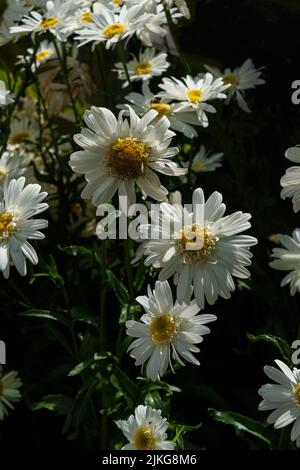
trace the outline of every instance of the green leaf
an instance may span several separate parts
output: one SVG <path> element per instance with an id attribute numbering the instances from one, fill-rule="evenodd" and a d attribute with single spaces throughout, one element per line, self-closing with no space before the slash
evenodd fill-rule
<path id="1" fill-rule="evenodd" d="M 30 317 L 36 317 L 44 319 L 49 320 L 57 321 L 67 326 L 69 326 L 69 322 L 61 315 L 50 311 L 49 310 L 35 309 L 30 309 L 28 310 L 20 313 L 21 316 Z"/>
<path id="2" fill-rule="evenodd" d="M 267 429 L 265 425 L 250 418 L 244 416 L 237 413 L 231 412 L 221 412 L 214 409 L 208 409 L 210 416 L 217 421 L 234 426 L 235 429 L 240 432 L 240 431 L 248 433 L 262 440 L 270 446 L 274 445 L 273 444 L 273 439 L 271 431 Z"/>
<path id="3" fill-rule="evenodd" d="M 145 398 L 145 405 L 149 406 L 155 409 L 159 409 L 162 411 L 163 415 L 167 415 L 168 416 L 170 412 L 170 398 L 165 396 L 163 399 L 158 391 L 154 391 L 152 392 L 147 394 Z"/>
<path id="4" fill-rule="evenodd" d="M 142 309 L 140 305 L 130 305 L 126 304 L 122 307 L 121 312 L 119 319 L 119 323 L 121 324 L 125 324 L 127 320 L 136 318 L 137 314 L 138 314 L 139 317 Z"/>
<path id="5" fill-rule="evenodd" d="M 92 396 L 96 388 L 99 383 L 99 379 L 95 377 L 88 382 L 84 384 L 77 395 L 75 401 L 73 412 L 73 423 L 77 431 L 79 426 L 86 416 L 88 412 L 88 408 L 91 402 Z"/>
<path id="6" fill-rule="evenodd" d="M 49 277 L 54 283 L 58 288 L 60 288 L 64 286 L 64 279 L 58 274 L 56 262 L 53 256 L 51 255 L 50 254 L 48 263 L 46 266 L 46 272 L 37 273 L 33 274 L 34 278 L 43 277 Z"/>
<path id="7" fill-rule="evenodd" d="M 114 371 L 110 378 L 112 384 L 117 390 L 123 394 L 126 399 L 129 406 L 133 408 L 133 405 L 139 401 L 138 398 L 140 393 L 139 389 L 133 381 L 129 379 L 127 375 L 118 368 L 120 367 L 115 366 Z"/>
<path id="8" fill-rule="evenodd" d="M 59 246 L 60 251 L 62 251 L 66 253 L 66 254 L 70 256 L 87 255 L 91 255 L 92 253 L 93 252 L 89 249 L 83 246 L 74 245 L 70 245 L 72 246 L 62 247 Z"/>
<path id="9" fill-rule="evenodd" d="M 129 293 L 127 289 L 111 270 L 106 270 L 106 274 L 109 282 L 117 297 L 121 304 L 122 305 L 128 304 L 130 299 Z"/>
<path id="10" fill-rule="evenodd" d="M 48 395 L 44 397 L 37 403 L 33 406 L 33 410 L 35 411 L 43 409 L 54 411 L 58 415 L 65 415 L 69 413 L 73 406 L 74 401 L 72 398 L 59 394 L 54 395 Z"/>
<path id="11" fill-rule="evenodd" d="M 291 360 L 292 350 L 287 342 L 281 338 L 273 335 L 267 334 L 261 334 L 256 336 L 251 334 L 247 333 L 247 337 L 251 342 L 255 343 L 261 341 L 268 342 L 274 345 L 279 351 L 281 355 L 284 359 L 290 363 Z"/>
<path id="12" fill-rule="evenodd" d="M 102 355 L 102 356 L 95 353 L 93 357 L 76 365 L 69 373 L 68 376 L 75 376 L 79 374 L 91 366 L 96 362 L 102 361 L 107 359 L 109 357 L 106 355 Z"/>
<path id="13" fill-rule="evenodd" d="M 99 325 L 99 318 L 94 315 L 84 306 L 75 306 L 70 309 L 70 311 L 71 317 L 80 322 L 86 323 L 93 326 L 98 327 Z"/>

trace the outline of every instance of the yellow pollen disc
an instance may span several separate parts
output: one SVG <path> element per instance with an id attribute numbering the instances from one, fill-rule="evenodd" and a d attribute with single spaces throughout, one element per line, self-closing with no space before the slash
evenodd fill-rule
<path id="1" fill-rule="evenodd" d="M 14 217 L 12 213 L 6 212 L 5 212 L 0 214 L 0 239 L 6 239 L 8 238 L 14 233 L 15 229 L 15 225 L 13 221 Z"/>
<path id="2" fill-rule="evenodd" d="M 149 62 L 141 62 L 136 65 L 134 70 L 136 75 L 145 75 L 149 74 L 152 70 L 153 68 L 151 63 Z"/>
<path id="3" fill-rule="evenodd" d="M 177 331 L 177 326 L 176 322 L 172 316 L 168 313 L 163 313 L 162 315 L 155 317 L 152 321 L 150 329 L 152 341 L 157 344 L 168 343 L 172 340 L 175 335 Z"/>
<path id="4" fill-rule="evenodd" d="M 59 22 L 57 18 L 55 17 L 48 17 L 41 21 L 40 25 L 39 23 L 39 28 L 45 30 L 56 26 Z"/>
<path id="5" fill-rule="evenodd" d="M 90 12 L 88 11 L 84 11 L 86 12 L 83 12 L 80 18 L 80 21 L 83 23 L 89 23 L 93 22 L 93 19 Z"/>
<path id="6" fill-rule="evenodd" d="M 231 73 L 223 76 L 223 82 L 226 84 L 230 84 L 232 86 L 236 86 L 238 84 L 238 80 L 235 74 Z"/>
<path id="7" fill-rule="evenodd" d="M 180 237 L 177 241 L 178 251 L 182 253 L 184 258 L 184 262 L 188 264 L 196 264 L 201 262 L 205 260 L 211 256 L 215 252 L 216 246 L 216 238 L 208 231 L 206 227 L 202 227 L 196 224 L 191 225 L 193 226 L 183 229 L 180 233 Z"/>
<path id="8" fill-rule="evenodd" d="M 199 89 L 189 89 L 187 93 L 189 101 L 195 104 L 198 104 L 200 101 L 203 94 L 203 90 Z"/>
<path id="9" fill-rule="evenodd" d="M 4 167 L 0 167 L 0 178 L 7 175 L 7 171 Z"/>
<path id="10" fill-rule="evenodd" d="M 122 0 L 112 0 L 112 3 L 116 6 L 121 6 L 122 2 Z"/>
<path id="11" fill-rule="evenodd" d="M 296 400 L 298 405 L 300 405 L 300 384 L 299 384 L 295 387 L 294 391 L 294 395 L 295 399 Z"/>
<path id="12" fill-rule="evenodd" d="M 165 103 L 154 103 L 149 106 L 150 111 L 152 109 L 158 112 L 158 116 L 156 117 L 160 118 L 163 116 L 168 116 L 171 112 L 171 106 Z"/>
<path id="13" fill-rule="evenodd" d="M 112 24 L 106 27 L 104 31 L 104 35 L 109 39 L 117 35 L 119 35 L 125 32 L 126 28 L 125 24 L 119 23 L 114 23 L 116 24 Z"/>
<path id="14" fill-rule="evenodd" d="M 111 146 L 106 157 L 106 165 L 110 168 L 112 175 L 117 176 L 122 179 L 134 179 L 143 175 L 145 169 L 145 165 L 148 159 L 149 155 L 147 147 L 141 142 L 129 137 L 124 138 L 118 138 L 116 142 Z"/>
<path id="15" fill-rule="evenodd" d="M 44 60 L 49 58 L 53 53 L 50 49 L 46 49 L 41 51 L 36 54 L 36 62 L 40 62 Z"/>
<path id="16" fill-rule="evenodd" d="M 191 169 L 195 172 L 201 171 L 205 166 L 205 163 L 202 161 L 197 161 L 193 163 L 192 164 Z"/>
<path id="17" fill-rule="evenodd" d="M 133 444 L 134 442 L 134 449 L 137 450 L 154 450 L 156 442 L 153 433 L 151 429 L 147 427 L 142 427 L 138 428 L 135 434 Z"/>
<path id="18" fill-rule="evenodd" d="M 23 142 L 29 138 L 30 136 L 29 132 L 25 131 L 20 131 L 20 132 L 13 134 L 9 139 L 11 144 L 19 144 Z"/>

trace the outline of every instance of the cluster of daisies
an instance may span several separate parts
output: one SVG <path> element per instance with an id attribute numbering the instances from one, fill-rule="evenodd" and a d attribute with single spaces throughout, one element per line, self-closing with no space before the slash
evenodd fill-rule
<path id="1" fill-rule="evenodd" d="M 75 174 L 84 176 L 85 181 L 81 196 L 98 209 L 118 195 L 120 208 L 125 215 L 138 198 L 151 199 L 159 203 L 159 212 L 151 217 L 151 223 L 141 225 L 139 229 L 141 242 L 133 262 L 139 262 L 143 256 L 145 265 L 160 270 L 155 286 L 148 286 L 147 294 L 135 299 L 145 309 L 141 318 L 127 321 L 126 334 L 133 339 L 127 351 L 152 381 L 160 380 L 167 371 L 186 364 L 199 365 L 197 354 L 204 335 L 211 332 L 206 325 L 216 320 L 214 315 L 201 313 L 207 303 L 212 306 L 220 298 L 229 299 L 235 288 L 235 279 L 248 279 L 252 255 L 250 250 L 257 242 L 256 238 L 243 233 L 250 228 L 250 214 L 239 211 L 227 215 L 222 196 L 217 190 L 206 198 L 201 188 L 194 189 L 189 211 L 179 196 L 173 197 L 161 181 L 160 174 L 181 180 L 189 173 L 192 184 L 198 172 L 211 172 L 222 166 L 223 154 L 208 150 L 202 145 L 189 163 L 176 159 L 179 149 L 171 143 L 177 132 L 191 140 L 210 124 L 210 114 L 218 112 L 216 103 L 230 104 L 234 99 L 244 112 L 251 112 L 245 97 L 248 91 L 264 83 L 261 69 L 255 67 L 251 59 L 247 59 L 240 67 L 223 70 L 207 65 L 196 76 L 166 77 L 170 64 L 166 50 L 172 50 L 171 26 L 191 16 L 185 0 L 73 0 L 35 1 L 11 0 L 0 16 L 0 46 L 30 33 L 33 45 L 17 60 L 40 79 L 44 102 L 48 107 L 49 114 L 74 121 L 78 118 L 76 111 L 72 117 L 65 109 L 70 103 L 69 89 L 75 93 L 71 98 L 85 101 L 88 85 L 77 88 L 79 74 L 88 84 L 89 74 L 78 58 L 78 48 L 90 47 L 95 53 L 118 49 L 122 61 L 115 63 L 113 70 L 125 89 L 140 85 L 139 92 L 130 90 L 122 103 L 117 103 L 118 114 L 105 107 L 91 107 L 82 115 L 86 126 L 73 139 L 81 149 L 70 154 L 69 164 Z M 26 275 L 26 260 L 37 265 L 38 257 L 31 241 L 45 238 L 41 230 L 47 228 L 47 220 L 35 217 L 47 209 L 46 193 L 30 173 L 30 162 L 37 164 L 36 148 L 38 141 L 51 142 L 49 135 L 40 135 L 41 127 L 36 111 L 37 104 L 33 97 L 25 97 L 20 108 L 6 83 L 0 80 L 0 113 L 11 115 L 10 126 L 0 160 L 0 269 L 7 279 L 13 265 L 22 276 Z M 267 366 L 266 374 L 280 385 L 266 385 L 259 390 L 263 398 L 260 409 L 275 409 L 268 419 L 279 428 L 294 421 L 291 438 L 299 444 L 300 426 L 300 371 L 292 371 L 278 360 L 280 371 Z M 168 422 L 159 411 L 140 404 L 127 421 L 116 422 L 130 443 L 123 448 L 140 450 L 173 449 L 175 444 L 167 439 Z M 300 251 L 300 230 L 294 230 L 293 239 L 287 236 L 277 236 L 286 249 L 275 248 L 272 267 L 291 271 L 283 281 L 284 285 L 290 281 L 292 294 L 299 289 L 300 270 L 297 265 Z M 0 420 L 5 416 L 8 405 L 20 399 L 21 382 L 14 371 L 0 378 Z M 295 210 L 300 208 L 299 169 L 293 166 L 282 179 L 283 197 L 292 197 Z M 126 62 L 126 49 L 132 36 L 141 42 L 141 49 Z M 69 72 L 70 87 L 55 82 L 63 64 Z M 300 149 L 288 150 L 287 157 L 294 162 L 300 162 Z M 71 153 L 70 148 L 63 148 L 62 153 Z M 157 88 L 149 84 L 153 78 Z"/>
<path id="2" fill-rule="evenodd" d="M 273 410 L 267 419 L 268 424 L 273 424 L 276 429 L 283 428 L 292 424 L 290 436 L 291 441 L 296 442 L 296 446 L 300 448 L 300 369 L 294 368 L 292 371 L 288 365 L 279 360 L 275 361 L 279 369 L 267 365 L 264 369 L 266 374 L 274 383 L 264 385 L 259 389 L 259 393 L 263 399 L 259 406 L 259 410 L 266 411 Z M 300 228 L 295 228 L 291 236 L 284 234 L 278 234 L 272 237 L 281 247 L 276 247 L 272 250 L 270 266 L 274 269 L 287 272 L 281 282 L 281 288 L 290 284 L 290 294 L 293 296 L 300 291 Z M 281 195 L 282 199 L 291 198 L 294 212 L 297 213 L 300 208 L 300 166 L 294 166 L 287 169 L 285 174 L 280 181 L 282 188 Z M 286 158 L 295 163 L 300 163 L 300 147 L 296 146 L 288 149 L 285 154 Z"/>

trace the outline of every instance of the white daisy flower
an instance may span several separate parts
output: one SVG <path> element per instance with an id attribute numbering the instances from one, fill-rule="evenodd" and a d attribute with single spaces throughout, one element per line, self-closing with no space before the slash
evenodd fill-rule
<path id="1" fill-rule="evenodd" d="M 197 152 L 192 161 L 191 168 L 195 173 L 202 172 L 210 172 L 214 171 L 222 166 L 222 161 L 224 154 L 223 152 L 218 153 L 207 151 L 204 145 L 201 145 L 200 150 Z"/>
<path id="2" fill-rule="evenodd" d="M 95 45 L 104 42 L 107 49 L 115 45 L 119 41 L 131 37 L 136 31 L 139 26 L 147 21 L 147 15 L 140 15 L 140 6 L 138 5 L 127 9 L 126 6 L 117 11 L 111 10 L 103 7 L 100 14 L 93 13 L 92 16 L 93 22 L 86 23 L 84 27 L 77 32 L 78 35 L 74 38 L 80 42 L 79 47 L 91 42 Z"/>
<path id="3" fill-rule="evenodd" d="M 25 3 L 26 2 L 21 2 L 17 0 L 10 0 L 9 2 L 5 2 L 7 6 L 2 13 L 1 11 L 0 20 L 0 46 L 2 46 L 13 40 L 17 40 L 19 36 L 13 37 L 8 29 L 15 24 L 14 23 L 20 20 L 24 14 L 28 12 L 28 8 Z"/>
<path id="4" fill-rule="evenodd" d="M 92 12 L 90 8 L 84 7 L 85 8 L 80 8 L 76 10 L 72 16 L 70 18 L 66 19 L 63 30 L 67 37 L 68 36 L 76 32 L 77 34 L 78 29 L 84 28 L 86 24 L 93 23 L 93 21 Z"/>
<path id="5" fill-rule="evenodd" d="M 157 281 L 153 293 L 148 285 L 148 296 L 141 296 L 136 299 L 143 307 L 146 313 L 142 316 L 140 321 L 131 320 L 126 322 L 127 331 L 126 332 L 128 336 L 137 338 L 129 347 L 130 354 L 135 360 L 135 366 L 144 365 L 147 361 L 146 371 L 146 375 L 154 381 L 159 380 L 167 371 L 169 364 L 172 369 L 171 357 L 180 364 L 184 366 L 184 360 L 195 365 L 201 365 L 193 353 L 197 353 L 201 350 L 195 345 L 203 341 L 203 335 L 207 334 L 211 331 L 204 325 L 217 319 L 215 315 L 197 315 L 200 309 L 194 300 L 189 304 L 174 302 L 171 290 L 168 281 L 162 282 Z"/>
<path id="6" fill-rule="evenodd" d="M 114 9 L 119 9 L 126 4 L 129 8 L 131 6 L 131 2 L 130 1 L 122 0 L 98 0 L 94 5 L 94 11 L 98 13 L 98 11 L 101 12 L 102 5 L 103 6 L 107 7 L 105 8 Z"/>
<path id="7" fill-rule="evenodd" d="M 46 219 L 32 219 L 32 217 L 44 211 L 48 208 L 48 204 L 42 202 L 48 194 L 45 192 L 41 192 L 41 186 L 37 184 L 29 184 L 25 187 L 25 178 L 21 177 L 10 181 L 5 180 L 4 187 L 4 197 L 0 205 L 0 269 L 6 279 L 10 276 L 10 264 L 13 263 L 20 275 L 25 276 L 27 271 L 26 258 L 33 264 L 38 264 L 38 258 L 35 250 L 27 240 L 39 240 L 45 238 L 44 234 L 39 231 L 49 225 Z"/>
<path id="8" fill-rule="evenodd" d="M 293 208 L 295 213 L 299 211 L 300 207 L 300 166 L 295 166 L 288 168 L 284 176 L 281 178 L 280 183 L 283 188 L 281 192 L 281 198 L 285 199 L 288 197 L 292 198 Z M 300 147 L 296 146 L 288 149 L 285 154 L 285 157 L 289 160 L 295 163 L 300 163 Z"/>
<path id="9" fill-rule="evenodd" d="M 155 1 L 151 3 L 147 0 L 144 4 L 144 11 L 148 14 L 147 22 L 141 25 L 137 30 L 136 34 L 138 38 L 144 46 L 152 47 L 155 41 L 157 42 L 158 39 L 166 37 L 168 33 L 168 24 L 163 5 L 161 4 L 156 4 Z M 181 15 L 179 14 L 177 9 L 171 9 L 170 12 L 172 16 L 173 21 L 176 21 Z"/>
<path id="10" fill-rule="evenodd" d="M 274 360 L 280 370 L 271 366 L 265 366 L 264 371 L 268 377 L 277 383 L 266 384 L 261 387 L 258 392 L 263 399 L 259 405 L 259 410 L 264 411 L 268 411 L 273 410 L 266 420 L 270 424 L 274 424 L 274 429 L 280 429 L 289 425 L 294 422 L 291 430 L 290 439 L 296 442 L 297 447 L 300 447 L 300 369 L 293 368 L 293 371 L 284 363 L 279 360 Z"/>
<path id="11" fill-rule="evenodd" d="M 130 121 L 123 119 L 123 110 L 119 114 L 118 121 L 111 111 L 105 108 L 92 107 L 90 111 L 85 111 L 84 118 L 89 129 L 84 128 L 80 134 L 75 135 L 74 141 L 85 150 L 71 154 L 70 165 L 75 173 L 84 174 L 87 181 L 87 185 L 81 194 L 83 198 L 91 199 L 93 204 L 97 206 L 110 200 L 117 191 L 120 197 L 126 199 L 129 208 L 136 201 L 135 183 L 141 188 L 144 194 L 160 201 L 164 200 L 168 192 L 166 188 L 162 186 L 155 171 L 171 176 L 178 176 L 186 173 L 186 169 L 178 168 L 176 163 L 169 160 L 179 151 L 176 147 L 169 147 L 174 133 L 169 130 L 169 122 L 165 117 L 157 121 L 157 111 L 151 110 L 140 119 L 130 107 Z M 120 199 L 121 210 L 126 211 Z"/>
<path id="12" fill-rule="evenodd" d="M 65 41 L 66 37 L 63 31 L 66 19 L 70 17 L 76 10 L 80 4 L 79 0 L 72 1 L 70 0 L 55 0 L 46 2 L 46 12 L 43 14 L 34 10 L 30 12 L 30 14 L 23 17 L 20 25 L 11 27 L 10 30 L 11 34 L 18 33 L 43 33 L 49 30 L 59 41 Z"/>
<path id="13" fill-rule="evenodd" d="M 169 9 L 175 5 L 178 9 L 179 11 L 185 18 L 190 19 L 191 17 L 191 15 L 189 9 L 185 0 L 163 0 L 163 2 Z M 156 0 L 159 1 L 161 0 Z"/>
<path id="14" fill-rule="evenodd" d="M 129 61 L 127 64 L 128 71 L 131 81 L 147 81 L 154 77 L 162 75 L 165 71 L 169 68 L 170 64 L 167 60 L 167 54 L 163 52 L 157 53 L 154 48 L 148 48 L 140 51 L 137 57 L 133 55 L 133 60 Z M 124 80 L 123 88 L 129 85 L 125 71 L 124 70 L 124 64 L 120 62 L 115 64 L 116 68 L 114 71 L 118 72 L 118 77 L 120 80 Z"/>
<path id="15" fill-rule="evenodd" d="M 26 141 L 30 141 L 34 142 L 38 135 L 38 130 L 36 126 L 36 123 L 29 118 L 25 117 L 21 119 L 13 119 L 10 124 L 10 132 L 8 142 L 10 145 L 17 146 L 24 144 Z"/>
<path id="16" fill-rule="evenodd" d="M 276 239 L 282 244 L 283 248 L 273 248 L 271 256 L 274 260 L 270 262 L 269 266 L 277 270 L 286 271 L 290 271 L 282 280 L 280 286 L 283 287 L 290 283 L 290 293 L 292 296 L 296 294 L 296 292 L 300 292 L 300 229 L 298 228 L 293 231 L 292 237 L 287 235 L 279 234 L 276 235 Z"/>
<path id="17" fill-rule="evenodd" d="M 205 308 L 205 298 L 210 305 L 214 304 L 219 295 L 227 300 L 235 289 L 233 277 L 245 279 L 251 275 L 245 267 L 251 265 L 251 258 L 250 247 L 257 243 L 256 238 L 239 234 L 251 227 L 249 221 L 251 214 L 239 212 L 224 217 L 226 206 L 222 202 L 222 195 L 216 191 L 205 201 L 203 190 L 199 188 L 194 191 L 191 211 L 179 204 L 174 206 L 167 203 L 160 204 L 160 213 L 152 216 L 152 224 L 140 226 L 141 237 L 145 240 L 144 244 L 145 264 L 162 269 L 159 275 L 159 280 L 164 281 L 175 274 L 174 280 L 177 285 L 177 301 L 189 303 L 191 296 L 190 286 L 194 286 L 194 294 L 199 308 Z"/>
<path id="18" fill-rule="evenodd" d="M 2 197 L 3 191 L 3 184 L 6 177 L 10 179 L 19 177 L 25 173 L 26 169 L 22 167 L 23 162 L 23 158 L 20 154 L 12 152 L 4 151 L 0 158 L 0 193 Z"/>
<path id="19" fill-rule="evenodd" d="M 118 427 L 122 430 L 129 442 L 123 448 L 123 450 L 174 450 L 175 444 L 167 440 L 167 436 L 166 432 L 168 427 L 168 423 L 166 418 L 162 418 L 161 414 L 161 410 L 154 409 L 148 406 L 140 405 L 135 409 L 135 414 L 130 416 L 127 420 L 119 420 L 117 423 Z"/>
<path id="20" fill-rule="evenodd" d="M 175 131 L 181 132 L 188 138 L 193 138 L 198 135 L 197 131 L 191 126 L 200 126 L 196 113 L 192 112 L 182 112 L 176 110 L 176 104 L 158 99 L 150 90 L 148 83 L 143 83 L 142 88 L 142 93 L 133 92 L 124 97 L 126 99 L 134 110 L 139 116 L 143 116 L 148 111 L 153 109 L 158 112 L 158 118 L 166 116 L 170 122 L 170 128 Z M 127 108 L 126 105 L 117 106 L 122 109 Z"/>
<path id="21" fill-rule="evenodd" d="M 6 89 L 6 86 L 4 81 L 0 80 L 0 108 L 3 107 L 5 107 L 12 103 L 13 103 L 14 99 L 13 96 L 10 91 Z"/>
<path id="22" fill-rule="evenodd" d="M 0 369 L 0 421 L 3 421 L 8 414 L 8 409 L 14 409 L 13 403 L 19 402 L 21 398 L 21 394 L 19 389 L 22 387 L 22 382 L 18 375 L 17 371 L 12 371 L 2 376 Z"/>
<path id="23" fill-rule="evenodd" d="M 261 85 L 265 83 L 265 80 L 261 78 L 263 68 L 257 69 L 254 65 L 252 59 L 247 59 L 241 66 L 234 69 L 226 68 L 223 73 L 217 68 L 205 65 L 206 69 L 216 77 L 221 77 L 225 84 L 229 84 L 230 88 L 227 90 L 228 98 L 225 104 L 228 104 L 233 97 L 235 97 L 240 108 L 244 111 L 249 113 L 251 112 L 244 98 L 245 91 L 249 89 L 254 89 L 257 85 Z"/>
<path id="24" fill-rule="evenodd" d="M 175 108 L 176 111 L 182 111 L 186 112 L 193 111 L 197 113 L 198 120 L 203 127 L 208 127 L 208 121 L 207 112 L 215 113 L 216 110 L 208 101 L 216 99 L 226 99 L 226 95 L 224 92 L 230 85 L 224 83 L 221 78 L 214 80 L 212 74 L 206 73 L 201 79 L 193 79 L 190 75 L 180 80 L 174 77 L 163 79 L 163 83 L 158 86 L 164 91 L 158 94 L 162 99 L 178 101 Z"/>
<path id="25" fill-rule="evenodd" d="M 42 64 L 46 62 L 50 59 L 56 58 L 57 54 L 54 45 L 50 42 L 46 40 L 43 41 L 42 40 L 35 54 L 35 59 L 33 64 L 32 65 L 32 71 L 34 71 Z M 27 52 L 26 61 L 29 62 L 31 61 L 34 53 L 34 49 L 30 48 L 25 52 Z M 20 55 L 16 57 L 19 59 L 18 63 L 25 63 L 24 55 Z"/>

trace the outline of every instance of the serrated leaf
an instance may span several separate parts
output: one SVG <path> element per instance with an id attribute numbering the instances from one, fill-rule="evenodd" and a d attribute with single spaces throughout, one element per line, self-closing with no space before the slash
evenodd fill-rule
<path id="1" fill-rule="evenodd" d="M 247 337 L 250 341 L 254 343 L 256 342 L 263 341 L 268 342 L 272 344 L 277 348 L 284 359 L 290 363 L 292 351 L 289 345 L 286 341 L 279 337 L 273 335 L 267 334 L 261 334 L 256 336 L 251 334 L 247 333 Z"/>
<path id="2" fill-rule="evenodd" d="M 272 446 L 273 442 L 272 434 L 270 430 L 266 428 L 263 424 L 245 416 L 230 411 L 226 412 L 221 412 L 214 409 L 209 409 L 208 411 L 210 415 L 214 419 L 223 423 L 231 425 L 238 431 L 246 432 L 256 437 L 265 442 L 270 446 Z"/>
<path id="3" fill-rule="evenodd" d="M 130 298 L 129 293 L 127 289 L 111 270 L 106 270 L 106 272 L 107 278 L 118 299 L 123 306 L 129 303 Z"/>
<path id="4" fill-rule="evenodd" d="M 20 313 L 21 316 L 30 317 L 35 317 L 42 318 L 47 320 L 51 320 L 59 322 L 67 326 L 69 326 L 69 322 L 59 314 L 52 312 L 48 310 L 36 309 L 30 309 L 28 310 Z"/>
<path id="5" fill-rule="evenodd" d="M 68 376 L 74 376 L 79 374 L 85 370 L 96 362 L 102 361 L 107 359 L 107 355 L 102 355 L 95 354 L 93 357 L 76 365 L 69 373 Z"/>
<path id="6" fill-rule="evenodd" d="M 73 406 L 74 401 L 73 398 L 68 397 L 60 394 L 48 395 L 44 397 L 37 403 L 33 406 L 33 410 L 35 411 L 43 409 L 46 409 L 51 411 L 55 411 L 57 415 L 65 415 L 69 413 Z"/>

